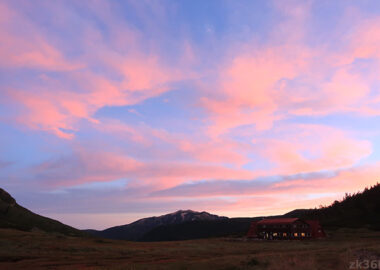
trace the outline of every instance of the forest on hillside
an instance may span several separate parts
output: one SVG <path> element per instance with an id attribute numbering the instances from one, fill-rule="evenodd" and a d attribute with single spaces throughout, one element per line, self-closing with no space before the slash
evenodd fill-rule
<path id="1" fill-rule="evenodd" d="M 287 217 L 297 217 L 305 219 L 318 219 L 325 228 L 337 228 L 342 227 L 353 228 L 366 227 L 370 229 L 380 230 L 380 185 L 378 182 L 376 185 L 366 188 L 362 192 L 352 193 L 354 194 L 347 193 L 341 201 L 337 200 L 328 206 L 321 206 L 317 209 L 305 209 L 295 210 L 286 214 Z"/>

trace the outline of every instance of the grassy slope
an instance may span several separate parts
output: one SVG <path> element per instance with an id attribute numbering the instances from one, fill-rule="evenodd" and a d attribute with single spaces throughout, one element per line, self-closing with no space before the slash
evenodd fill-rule
<path id="1" fill-rule="evenodd" d="M 28 232 L 6 229 L 0 229 L 0 269 L 107 269 L 216 269 L 232 270 L 241 269 L 305 269 L 309 270 L 320 269 L 348 269 L 349 262 L 358 259 L 380 260 L 380 232 L 372 231 L 365 229 L 342 229 L 334 231 L 326 239 L 320 240 L 290 241 L 245 241 L 241 239 L 222 238 L 169 242 L 136 242 L 72 237 L 38 232 Z"/>
<path id="2" fill-rule="evenodd" d="M 77 236 L 82 236 L 87 235 L 81 231 L 69 226 L 55 220 L 38 215 L 19 205 L 16 202 L 8 193 L 1 189 L 0 190 L 0 228 L 11 228 L 28 231 L 33 230 L 40 230 L 48 232 L 62 233 L 63 234 Z"/>

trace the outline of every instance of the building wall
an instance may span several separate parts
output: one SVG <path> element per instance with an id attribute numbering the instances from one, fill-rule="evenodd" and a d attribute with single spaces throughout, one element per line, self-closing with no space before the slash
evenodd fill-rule
<path id="1" fill-rule="evenodd" d="M 310 225 L 304 222 L 298 220 L 290 224 L 268 224 L 262 223 L 257 224 L 257 235 L 259 238 L 270 239 L 304 239 L 312 237 L 312 231 Z"/>

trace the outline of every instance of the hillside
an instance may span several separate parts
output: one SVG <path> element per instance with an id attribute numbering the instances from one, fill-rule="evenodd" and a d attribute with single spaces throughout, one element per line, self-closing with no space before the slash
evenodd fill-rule
<path id="1" fill-rule="evenodd" d="M 302 209 L 294 210 L 282 216 L 271 216 L 265 218 L 286 217 L 297 217 L 305 219 L 316 219 L 320 221 L 323 227 L 330 229 L 345 227 L 346 228 L 361 228 L 366 227 L 370 229 L 380 229 L 380 185 L 378 184 L 370 188 L 355 194 L 346 194 L 345 198 L 341 201 L 335 201 L 332 205 L 318 209 Z M 254 218 L 231 218 L 223 220 L 209 221 L 193 221 L 177 224 L 159 226 L 146 233 L 141 239 L 143 241 L 162 241 L 183 240 L 227 236 L 244 236 L 247 232 L 252 221 L 264 218 L 262 217 Z"/>
<path id="2" fill-rule="evenodd" d="M 324 227 L 331 228 L 337 228 L 341 227 L 352 228 L 366 227 L 373 229 L 380 230 L 380 185 L 379 183 L 370 188 L 366 188 L 364 191 L 353 194 L 348 194 L 340 201 L 336 201 L 329 206 L 318 208 L 320 209 L 300 209 L 294 210 L 284 215 L 286 217 L 297 217 L 305 219 L 318 219 Z"/>
<path id="3" fill-rule="evenodd" d="M 90 230 L 85 231 L 90 234 L 106 238 L 139 241 L 159 241 L 186 240 L 190 239 L 226 236 L 241 236 L 245 235 L 252 221 L 263 217 L 249 218 L 231 218 L 223 217 L 204 212 L 199 212 L 188 210 L 180 210 L 176 212 L 156 217 L 152 217 L 141 219 L 129 224 L 110 228 L 102 231 Z M 300 209 L 294 210 L 282 216 L 275 217 L 297 217 L 305 219 L 318 219 L 324 227 L 331 229 L 344 227 L 349 228 L 366 228 L 380 230 L 380 183 L 370 188 L 366 188 L 364 191 L 353 194 L 348 194 L 340 201 L 336 201 L 329 206 L 312 209 Z M 12 196 L 2 189 L 0 189 L 0 228 L 13 228 L 26 231 L 37 230 L 48 232 L 56 232 L 68 235 L 84 236 L 85 233 L 55 220 L 38 215 L 19 205 Z"/>
<path id="4" fill-rule="evenodd" d="M 39 230 L 47 232 L 54 232 L 61 233 L 66 235 L 81 236 L 85 235 L 84 233 L 76 229 L 52 219 L 48 218 L 38 215 L 19 205 L 13 197 L 8 193 L 4 190 L 0 188 L 0 228 L 10 228 L 22 230 L 27 231 L 35 230 Z"/>
<path id="5" fill-rule="evenodd" d="M 222 217 L 205 212 L 198 212 L 190 210 L 180 210 L 173 213 L 168 214 L 156 217 L 152 217 L 141 219 L 129 224 L 125 225 L 112 227 L 102 231 L 88 230 L 85 231 L 89 233 L 98 236 L 111 239 L 134 240 L 141 240 L 144 235 L 153 229 L 162 226 L 176 225 L 189 222 L 210 221 L 227 220 L 227 217 Z"/>

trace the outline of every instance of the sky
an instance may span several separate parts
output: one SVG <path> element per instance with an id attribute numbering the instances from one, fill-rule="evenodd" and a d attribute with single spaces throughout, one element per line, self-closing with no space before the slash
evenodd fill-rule
<path id="1" fill-rule="evenodd" d="M 359 191 L 378 182 L 380 173 L 380 2 L 375 0 L 308 1 L 180 0 L 81 1 L 15 0 L 0 0 L 0 185 L 15 197 L 18 203 L 39 214 L 54 218 L 78 228 L 102 229 L 131 222 L 140 218 L 186 209 L 209 212 L 230 217 L 246 217 L 279 214 L 298 208 L 315 208 L 343 198 L 344 194 Z"/>

